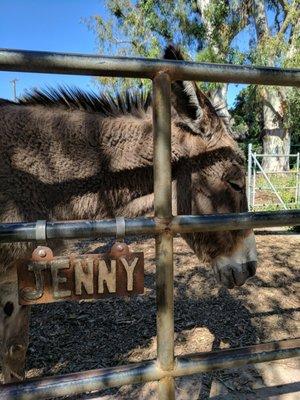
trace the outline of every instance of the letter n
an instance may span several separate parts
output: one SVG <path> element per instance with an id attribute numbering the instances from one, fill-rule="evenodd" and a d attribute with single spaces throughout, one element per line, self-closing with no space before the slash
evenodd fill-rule
<path id="1" fill-rule="evenodd" d="M 107 288 L 110 293 L 115 293 L 116 291 L 116 260 L 111 260 L 111 270 L 109 271 L 105 261 L 103 260 L 99 260 L 99 265 L 98 286 L 98 293 L 104 293 L 104 280 L 106 283 Z"/>
<path id="2" fill-rule="evenodd" d="M 82 293 L 82 284 L 87 294 L 93 294 L 93 259 L 88 259 L 86 262 L 86 268 L 83 269 L 83 268 L 80 261 L 76 261 L 75 268 L 75 291 L 76 295 L 81 295 Z"/>

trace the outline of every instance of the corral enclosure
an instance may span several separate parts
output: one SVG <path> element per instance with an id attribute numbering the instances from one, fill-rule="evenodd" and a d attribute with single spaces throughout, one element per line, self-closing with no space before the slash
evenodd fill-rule
<path id="1" fill-rule="evenodd" d="M 238 228 L 248 228 L 265 225 L 269 226 L 290 224 L 291 220 L 296 223 L 299 223 L 299 212 L 297 211 L 282 213 L 248 215 L 240 214 L 237 217 L 228 215 L 207 217 L 197 216 L 190 221 L 191 216 L 183 217 L 183 220 L 178 217 L 172 218 L 171 211 L 171 175 L 170 152 L 170 131 L 168 122 L 165 117 L 168 113 L 168 109 L 170 105 L 169 98 L 165 96 L 170 89 L 170 77 L 165 73 L 161 74 L 160 72 L 154 77 L 154 88 L 156 88 L 158 95 L 158 99 L 155 108 L 157 114 L 155 119 L 156 125 L 155 132 L 156 136 L 155 153 L 157 157 L 154 163 L 156 167 L 155 174 L 155 187 L 154 189 L 156 201 L 155 207 L 156 217 L 161 218 L 160 224 L 155 220 L 149 219 L 144 222 L 145 228 L 151 226 L 150 232 L 154 232 L 157 227 L 160 238 L 157 241 L 157 286 L 156 291 L 158 310 L 158 332 L 161 336 L 158 335 L 158 365 L 149 363 L 146 365 L 152 365 L 155 379 L 160 379 L 158 387 L 160 399 L 174 398 L 172 375 L 178 373 L 178 364 L 181 369 L 184 365 L 192 365 L 195 360 L 201 360 L 201 354 L 189 356 L 189 360 L 182 357 L 177 359 L 175 365 L 173 358 L 173 341 L 169 338 L 173 336 L 173 293 L 172 252 L 173 246 L 170 233 L 174 233 L 183 232 L 184 226 L 191 231 L 205 230 L 205 225 L 211 230 L 222 230 L 229 229 L 234 230 Z M 253 309 L 253 304 L 258 304 L 263 306 L 274 301 L 277 305 L 277 308 L 282 306 L 279 300 L 285 292 L 294 303 L 295 299 L 287 288 L 288 278 L 293 279 L 294 272 L 287 272 L 283 275 L 281 270 L 271 274 L 272 281 L 268 281 L 267 277 L 261 277 L 256 286 L 272 288 L 275 280 L 275 289 L 279 289 L 279 291 L 260 299 L 255 286 L 253 291 L 249 285 L 247 289 L 241 289 L 240 293 L 235 297 L 231 294 L 215 286 L 215 282 L 210 285 L 209 278 L 202 266 L 196 266 L 197 274 L 189 270 L 190 266 L 196 267 L 189 263 L 183 273 L 178 273 L 178 263 L 185 260 L 175 259 L 176 272 L 175 299 L 175 310 L 180 317 L 175 317 L 175 324 L 176 340 L 183 343 L 185 342 L 185 337 L 188 336 L 187 331 L 194 330 L 189 337 L 193 348 L 195 328 L 200 327 L 208 330 L 211 335 L 212 348 L 229 347 L 235 347 L 235 343 L 240 344 L 244 344 L 243 340 L 247 340 L 247 334 L 243 335 L 249 325 L 249 339 L 256 340 L 267 337 L 264 330 L 259 330 L 260 325 L 255 323 L 255 319 L 257 315 L 251 317 L 250 312 L 265 313 L 270 313 L 270 309 Z M 54 340 L 55 344 L 61 343 L 63 347 L 59 352 L 59 360 L 52 359 L 57 373 L 61 367 L 68 368 L 68 360 L 72 353 L 76 341 L 85 345 L 90 342 L 91 336 L 94 332 L 99 339 L 99 332 L 88 326 L 88 319 L 83 329 L 79 320 L 84 320 L 79 313 L 72 314 L 69 303 L 60 307 L 64 307 L 62 314 L 63 325 L 54 324 L 47 329 L 45 326 L 41 326 L 42 332 L 49 332 L 49 337 L 56 336 Z M 247 72 L 245 69 L 241 70 L 227 66 L 229 71 L 226 75 L 223 70 L 224 66 L 219 69 L 211 66 L 211 72 L 214 77 L 211 81 L 234 81 L 259 83 L 278 84 L 278 77 L 281 76 L 280 84 L 290 84 L 291 75 L 276 75 L 272 69 L 272 74 L 269 75 L 269 71 L 251 69 Z M 20 68 L 24 70 L 39 71 L 47 71 L 52 54 L 22 54 L 20 58 L 16 62 L 14 53 L 9 54 L 4 52 L 4 56 L 9 58 L 3 63 L 11 68 Z M 116 315 L 118 309 L 122 311 L 125 306 L 125 319 L 121 313 L 114 316 L 120 318 L 123 325 L 128 326 L 133 325 L 135 330 L 135 324 L 128 323 L 128 315 L 132 319 L 133 311 L 127 305 L 143 311 L 142 303 L 137 297 L 135 301 L 128 303 L 123 300 L 119 300 L 113 303 L 109 300 L 102 303 L 103 307 L 108 306 L 105 314 L 102 309 L 100 320 L 95 321 L 99 330 L 110 321 L 110 317 L 113 311 Z M 135 335 L 136 330 L 129 332 L 127 327 L 127 335 L 134 339 L 135 343 L 142 344 L 140 347 L 145 346 L 147 342 L 151 344 L 151 340 L 154 336 L 154 325 L 153 316 L 151 310 L 155 310 L 149 302 L 149 307 L 145 307 L 141 317 L 136 320 L 136 323 L 141 322 L 146 323 L 146 327 L 150 326 L 150 335 L 147 328 L 142 328 L 143 335 L 142 339 Z M 135 346 L 125 345 L 124 349 L 120 345 L 124 336 L 125 329 L 118 326 L 119 340 L 112 344 L 114 354 L 125 354 L 126 360 L 131 360 L 140 355 Z M 68 345 L 60 340 L 62 332 L 68 324 L 66 324 L 68 317 L 70 320 L 70 314 L 76 316 L 71 319 L 71 324 L 74 322 L 76 326 L 72 326 L 72 330 L 78 332 L 77 339 L 72 339 L 72 344 Z M 35 385 L 29 382 L 25 383 L 29 392 L 37 398 L 38 392 L 45 389 L 44 396 L 50 393 L 52 388 L 60 381 L 56 380 L 49 381 L 43 389 L 43 384 L 38 383 Z M 120 59 L 113 61 L 103 69 L 107 72 L 109 69 L 109 74 L 121 74 L 125 76 L 130 76 L 133 72 L 126 68 L 130 65 L 125 63 L 124 70 L 119 64 Z M 277 356 L 282 359 L 285 356 L 294 356 L 297 352 L 297 347 L 293 347 L 290 343 L 287 347 L 281 342 L 277 342 L 272 350 L 277 349 L 282 345 L 284 350 L 271 353 L 271 359 Z M 263 347 L 259 346 L 245 351 L 248 357 L 243 357 L 242 364 L 249 362 L 252 351 L 257 352 L 250 362 L 254 362 L 266 360 L 266 352 L 258 352 Z M 153 268 L 150 264 L 148 272 L 146 284 L 148 296 L 143 297 L 146 302 L 148 297 L 152 303 L 153 296 L 151 284 L 151 276 L 153 276 Z M 16 224 L 12 228 L 8 223 L 6 229 L 9 231 L 10 239 L 19 240 L 28 240 L 28 236 L 21 239 Z M 28 223 L 24 231 L 26 235 L 34 234 L 32 240 L 37 240 L 38 222 L 32 226 Z M 50 66 L 50 71 L 57 71 L 70 72 L 72 69 L 63 68 L 61 71 L 61 61 L 58 56 Z M 93 350 L 97 355 L 99 361 L 99 353 L 103 352 L 102 348 L 108 348 L 108 344 L 112 335 L 112 326 L 109 322 L 108 332 L 105 337 L 106 341 L 103 346 L 99 346 L 99 352 Z M 199 79 L 200 73 L 196 65 L 196 71 L 193 70 L 193 64 L 192 67 L 186 76 L 186 79 Z M 42 315 L 47 317 L 47 322 L 54 322 L 55 318 L 51 318 L 51 314 L 47 316 L 47 309 L 39 309 L 37 306 L 36 310 L 42 310 Z M 175 254 L 177 252 L 188 253 L 181 256 L 192 256 L 185 246 L 181 250 L 179 245 L 175 249 Z M 142 353 L 142 358 L 151 358 L 155 346 L 151 346 L 148 352 Z M 2 392 L 8 395 L 15 390 L 15 386 L 6 386 Z M 221 366 L 213 363 L 217 355 L 210 355 L 211 360 L 210 369 L 217 368 Z M 88 303 L 85 307 L 87 312 L 89 307 L 92 309 L 92 315 L 95 315 L 93 307 L 97 307 L 99 303 Z M 139 60 L 139 73 L 147 67 L 147 62 Z M 77 355 L 87 353 L 86 347 L 80 347 L 75 350 Z M 230 355 L 229 359 L 234 363 L 234 351 L 229 350 L 221 353 Z M 82 69 L 81 59 L 77 72 L 86 74 L 88 70 L 86 66 Z M 245 306 L 245 314 L 239 317 L 239 321 L 245 321 L 245 323 L 238 324 L 236 319 L 238 314 L 237 311 L 244 311 Z M 279 324 L 285 332 L 289 324 L 287 320 Z M 197 315 L 205 315 L 208 311 L 208 316 L 204 319 L 198 322 Z M 50 340 L 42 334 L 44 344 L 49 346 Z M 110 227 L 112 233 L 116 232 L 117 227 L 111 222 Z M 79 337 L 80 328 L 89 336 Z M 147 70 L 145 77 L 153 77 L 151 70 Z M 175 69 L 175 74 L 171 76 L 173 80 L 178 79 L 177 72 L 179 71 Z M 274 324 L 270 323 L 267 330 L 272 334 L 271 330 Z M 36 65 L 29 63 L 29 59 L 32 55 L 32 61 L 37 61 Z M 202 78 L 208 77 L 205 66 Z M 208 293 L 203 289 L 205 282 L 209 289 Z M 43 237 L 46 238 L 47 229 L 45 224 Z M 235 313 L 227 315 L 227 310 L 235 310 Z M 227 328 L 234 329 L 232 334 L 227 333 Z M 107 357 L 109 362 L 113 361 L 111 353 Z M 99 74 L 102 67 L 100 62 L 97 67 Z M 143 378 L 139 369 L 135 375 Z M 24 392 L 19 392 L 19 397 L 24 399 Z M 279 249 L 275 246 L 274 252 L 278 256 Z M 233 365 L 227 360 L 223 366 Z M 32 347 L 31 356 L 37 351 Z M 45 55 L 47 60 L 46 66 L 43 64 Z M 128 372 L 135 367 L 126 367 Z M 20 390 L 24 390 L 24 385 L 19 385 Z M 183 221 L 182 225 L 178 224 L 178 219 Z M 184 355 L 186 352 L 189 347 L 184 347 Z M 202 335 L 207 338 L 207 330 Z M 224 382 L 223 378 L 219 376 L 218 380 Z M 68 387 L 71 388 L 72 382 L 69 381 Z M 280 281 L 284 275 L 285 277 L 284 282 Z M 145 316 L 150 319 L 149 322 L 145 320 Z M 120 358 L 116 357 L 115 361 L 119 362 Z M 55 305 L 52 311 L 58 310 Z M 226 388 L 230 387 L 230 384 L 225 384 Z M 4 238 L 5 236 L 5 227 L 3 227 Z M 188 374 L 183 369 L 183 375 Z M 79 358 L 75 364 L 79 365 Z M 81 384 L 86 383 L 83 378 Z M 94 59 L 90 60 L 93 66 Z M 114 66 L 117 72 L 112 71 Z M 215 222 L 209 219 L 216 218 Z M 202 291 L 199 294 L 197 287 Z M 293 295 L 296 289 L 292 288 Z M 149 397 L 146 390 L 144 394 Z M 284 259 L 288 254 L 283 254 Z M 271 253 L 268 246 L 268 254 Z M 39 317 L 35 320 L 39 323 Z M 241 385 L 246 386 L 244 381 Z M 133 223 L 129 219 L 128 223 Z M 245 303 L 249 303 L 246 308 Z M 182 317 L 187 315 L 187 319 Z M 193 319 L 189 319 L 191 314 Z M 95 322 L 91 317 L 91 322 Z M 117 373 L 114 378 L 118 378 Z M 165 86 L 166 91 L 162 90 Z M 91 360 L 90 355 L 87 359 Z M 273 309 L 270 314 L 273 315 Z M 187 303 L 188 309 L 185 308 Z M 63 64 L 66 60 L 65 56 Z M 195 372 L 199 372 L 198 368 Z M 97 64 L 99 60 L 97 57 Z M 297 258 L 297 251 L 295 251 Z"/>
<path id="2" fill-rule="evenodd" d="M 216 284 L 211 268 L 200 264 L 197 258 L 181 238 L 174 238 L 175 274 L 175 355 L 249 345 L 256 343 L 288 338 L 299 337 L 299 288 L 296 281 L 299 275 L 300 235 L 274 234 L 256 234 L 259 256 L 259 265 L 257 275 L 241 288 L 227 290 Z M 155 256 L 153 239 L 146 238 L 131 240 L 130 247 L 136 251 L 144 251 L 146 263 L 145 294 L 130 298 L 108 299 L 95 302 L 71 302 L 34 306 L 32 311 L 30 344 L 27 365 L 27 378 L 114 366 L 156 358 Z M 263 369 L 257 366 L 200 375 L 176 380 L 178 399 L 203 399 L 216 396 L 243 395 L 250 399 L 264 398 L 269 394 L 291 393 L 289 399 L 296 398 L 299 387 L 296 383 L 297 371 L 300 365 L 296 359 L 270 363 Z M 156 399 L 156 382 L 104 391 L 97 395 L 101 399 L 126 399 L 131 398 Z M 102 252 L 108 249 L 110 242 L 88 241 L 74 243 L 74 252 Z M 87 398 L 75 395 L 74 399 Z"/>

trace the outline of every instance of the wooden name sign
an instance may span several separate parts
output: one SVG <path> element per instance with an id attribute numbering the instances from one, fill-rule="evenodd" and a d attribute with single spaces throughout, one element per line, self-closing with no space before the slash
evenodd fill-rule
<path id="1" fill-rule="evenodd" d="M 122 243 L 115 243 L 110 252 L 105 254 L 87 254 L 78 256 L 74 255 L 67 257 L 54 257 L 50 248 L 42 246 L 37 247 L 34 251 L 31 259 L 26 263 L 21 263 L 18 267 L 19 304 L 29 304 L 46 303 L 67 300 L 95 299 L 113 296 L 129 296 L 135 294 L 142 294 L 144 291 L 144 258 L 143 253 L 131 253 L 127 245 Z"/>

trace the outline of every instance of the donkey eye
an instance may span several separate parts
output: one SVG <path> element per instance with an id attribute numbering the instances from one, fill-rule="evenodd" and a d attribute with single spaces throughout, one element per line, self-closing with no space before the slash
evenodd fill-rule
<path id="1" fill-rule="evenodd" d="M 228 180 L 227 182 L 233 190 L 241 192 L 243 189 L 243 187 L 240 182 L 239 182 L 232 180 Z"/>

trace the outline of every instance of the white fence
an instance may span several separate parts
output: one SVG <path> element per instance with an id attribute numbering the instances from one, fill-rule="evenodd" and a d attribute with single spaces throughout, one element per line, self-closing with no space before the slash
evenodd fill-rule
<path id="1" fill-rule="evenodd" d="M 248 210 L 252 211 L 273 208 L 284 209 L 297 208 L 300 204 L 300 153 L 286 155 L 270 154 L 258 154 L 252 151 L 252 144 L 249 144 L 248 149 L 248 167 L 247 188 Z M 280 172 L 266 171 L 263 167 L 261 161 L 262 157 L 284 157 L 289 159 L 296 158 L 295 168 L 288 171 Z M 270 193 L 270 196 L 265 196 L 269 202 L 265 203 L 260 199 L 264 193 Z M 273 178 L 281 175 L 280 184 L 276 185 L 274 182 Z M 290 196 L 283 196 L 283 192 L 290 192 Z M 289 183 L 292 179 L 292 185 L 285 185 L 285 182 Z M 261 182 L 264 182 L 265 186 L 261 186 Z"/>

